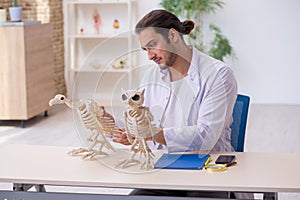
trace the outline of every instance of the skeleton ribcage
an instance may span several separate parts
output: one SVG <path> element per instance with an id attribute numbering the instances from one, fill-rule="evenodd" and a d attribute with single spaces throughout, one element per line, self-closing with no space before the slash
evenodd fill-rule
<path id="1" fill-rule="evenodd" d="M 104 113 L 104 110 L 98 106 L 96 102 L 92 100 L 88 101 L 86 101 L 81 103 L 79 107 L 80 116 L 81 116 L 83 122 L 86 127 L 87 128 L 93 130 L 95 129 L 100 130 L 105 132 L 107 131 L 114 130 L 115 125 L 114 120 L 108 117 L 103 117 Z"/>
<path id="2" fill-rule="evenodd" d="M 129 112 L 128 114 L 127 123 L 127 127 L 131 135 L 134 135 L 135 137 L 142 138 L 146 138 L 152 136 L 153 130 L 154 130 L 154 126 L 151 123 L 148 118 L 145 117 L 145 112 L 140 112 L 142 113 L 138 116 L 133 117 L 132 115 L 131 117 Z"/>
<path id="3" fill-rule="evenodd" d="M 101 126 L 98 122 L 96 117 L 92 111 L 94 109 L 90 109 L 95 106 L 91 106 L 91 102 L 87 102 L 85 103 L 84 103 L 79 106 L 79 110 L 83 123 L 86 127 L 87 128 L 91 130 L 98 129 L 98 130 L 103 128 Z"/>

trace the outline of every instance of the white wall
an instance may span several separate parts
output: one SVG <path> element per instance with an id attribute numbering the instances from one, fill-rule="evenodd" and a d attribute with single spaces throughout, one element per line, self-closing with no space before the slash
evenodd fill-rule
<path id="1" fill-rule="evenodd" d="M 209 16 L 205 16 L 206 23 L 213 23 L 220 27 L 223 33 L 230 41 L 234 49 L 237 59 L 227 59 L 226 62 L 229 63 L 234 70 L 238 80 L 239 88 L 239 92 L 251 95 L 251 103 L 294 104 L 300 104 L 300 65 L 298 61 L 300 54 L 300 0 L 226 0 L 223 9 L 218 9 L 215 14 Z M 149 11 L 159 7 L 159 0 L 154 0 L 150 1 L 138 0 L 138 18 L 140 18 Z"/>

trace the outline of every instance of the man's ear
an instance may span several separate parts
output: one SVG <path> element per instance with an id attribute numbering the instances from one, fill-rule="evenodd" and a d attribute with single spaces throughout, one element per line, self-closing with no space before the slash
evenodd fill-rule
<path id="1" fill-rule="evenodd" d="M 172 27 L 169 31 L 168 37 L 170 41 L 177 42 L 178 40 L 178 32 L 173 28 Z"/>

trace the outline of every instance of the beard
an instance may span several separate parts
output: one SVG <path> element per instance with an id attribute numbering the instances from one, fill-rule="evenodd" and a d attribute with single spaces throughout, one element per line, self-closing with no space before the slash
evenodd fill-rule
<path id="1" fill-rule="evenodd" d="M 166 69 L 173 66 L 174 63 L 177 57 L 177 54 L 173 52 L 169 51 L 167 55 L 166 54 L 167 60 L 165 63 L 166 64 L 159 65 L 162 70 Z"/>

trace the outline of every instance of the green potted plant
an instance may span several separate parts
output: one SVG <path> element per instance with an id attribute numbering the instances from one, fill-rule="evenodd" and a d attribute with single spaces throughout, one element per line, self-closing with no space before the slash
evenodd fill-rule
<path id="1" fill-rule="evenodd" d="M 219 0 L 163 0 L 160 4 L 162 7 L 178 16 L 179 17 L 185 19 L 192 19 L 195 23 L 195 27 L 189 36 L 188 42 L 193 45 L 200 50 L 206 52 L 211 56 L 217 59 L 222 60 L 227 56 L 233 54 L 233 50 L 229 43 L 228 39 L 222 34 L 220 29 L 216 26 L 212 24 L 209 25 L 209 29 L 214 35 L 214 36 L 211 42 L 205 45 L 203 41 L 203 20 L 202 16 L 205 14 L 209 14 L 215 12 L 217 8 L 222 8 L 224 3 Z"/>
<path id="2" fill-rule="evenodd" d="M 18 4 L 18 2 L 19 1 L 15 0 L 13 2 L 13 7 L 10 7 L 9 9 L 10 17 L 10 21 L 14 22 L 18 22 L 22 21 L 22 6 L 21 8 Z"/>

